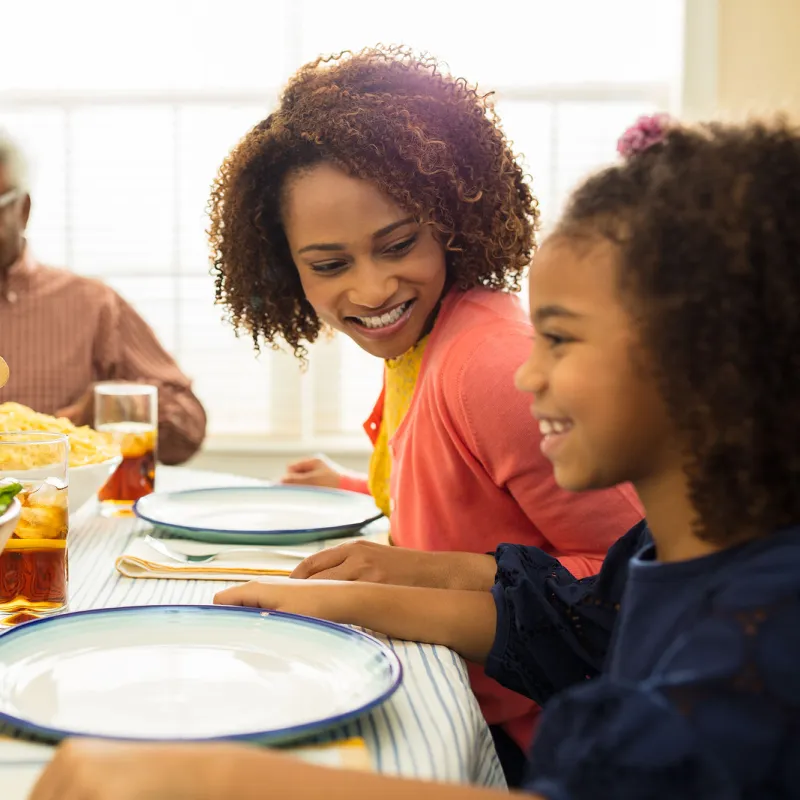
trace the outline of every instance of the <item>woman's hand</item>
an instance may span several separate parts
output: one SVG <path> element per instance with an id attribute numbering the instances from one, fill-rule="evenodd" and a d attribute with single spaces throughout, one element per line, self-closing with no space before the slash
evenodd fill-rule
<path id="1" fill-rule="evenodd" d="M 305 579 L 311 578 L 344 581 L 357 581 L 432 588 L 453 588 L 489 591 L 494 581 L 496 564 L 493 557 L 467 553 L 429 553 L 403 548 L 387 546 L 364 540 L 347 543 L 322 551 L 307 558 L 297 566 L 292 574 L 292 578 Z"/>
<path id="2" fill-rule="evenodd" d="M 283 484 L 327 487 L 332 488 L 338 488 L 345 469 L 326 457 L 320 456 L 299 461 L 289 465 L 286 473 L 281 480 Z"/>

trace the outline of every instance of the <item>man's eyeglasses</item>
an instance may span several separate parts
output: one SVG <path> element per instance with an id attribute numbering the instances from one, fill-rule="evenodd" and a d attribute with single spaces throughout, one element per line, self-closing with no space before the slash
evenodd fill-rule
<path id="1" fill-rule="evenodd" d="M 14 188 L 0 194 L 0 210 L 1 210 L 9 206 L 22 196 L 19 189 Z"/>

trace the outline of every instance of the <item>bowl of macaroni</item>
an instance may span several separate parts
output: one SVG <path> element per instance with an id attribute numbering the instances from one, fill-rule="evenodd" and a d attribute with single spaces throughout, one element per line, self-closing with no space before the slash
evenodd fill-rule
<path id="1" fill-rule="evenodd" d="M 69 508 L 71 516 L 93 498 L 111 476 L 121 462 L 119 447 L 109 434 L 96 431 L 88 426 L 76 426 L 69 420 L 38 413 L 27 407 L 17 403 L 8 402 L 0 404 L 0 432 L 35 431 L 65 434 L 69 440 L 70 447 L 68 475 L 69 479 Z M 6 474 L 0 464 L 0 477 Z M 30 464 L 34 470 L 37 464 Z"/>

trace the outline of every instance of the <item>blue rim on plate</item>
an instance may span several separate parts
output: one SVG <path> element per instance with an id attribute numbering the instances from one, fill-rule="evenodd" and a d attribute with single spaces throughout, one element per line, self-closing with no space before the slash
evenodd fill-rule
<path id="1" fill-rule="evenodd" d="M 25 623 L 0 634 L 0 650 L 12 641 L 29 634 L 38 626 L 67 624 L 76 618 L 101 615 L 164 613 L 187 613 L 200 614 L 217 613 L 254 614 L 263 617 L 277 617 L 303 625 L 329 630 L 374 648 L 378 657 L 384 659 L 389 673 L 388 684 L 379 694 L 358 706 L 336 715 L 295 726 L 214 736 L 196 737 L 130 737 L 69 730 L 39 725 L 0 710 L 0 723 L 12 726 L 21 732 L 52 740 L 59 740 L 72 737 L 99 738 L 116 741 L 196 743 L 213 742 L 248 741 L 265 744 L 284 744 L 328 731 L 360 717 L 386 702 L 400 687 L 403 677 L 402 664 L 393 649 L 376 638 L 359 630 L 320 619 L 290 613 L 253 608 L 213 605 L 184 605 L 165 604 L 148 606 L 127 606 L 62 613 L 54 616 Z"/>
<path id="2" fill-rule="evenodd" d="M 147 508 L 155 502 L 196 497 L 239 492 L 250 494 L 266 494 L 277 492 L 292 494 L 325 495 L 339 499 L 350 499 L 366 506 L 370 501 L 366 495 L 343 490 L 315 487 L 277 485 L 273 486 L 238 486 L 195 489 L 162 493 L 157 492 L 141 498 L 134 504 L 133 510 L 137 517 L 158 528 L 177 532 L 190 538 L 199 538 L 204 535 L 203 541 L 220 542 L 224 540 L 234 542 L 235 537 L 248 538 L 258 536 L 270 538 L 275 537 L 275 544 L 301 540 L 306 541 L 329 538 L 342 533 L 352 533 L 381 518 L 384 514 L 375 506 L 367 510 L 364 518 L 345 524 L 304 528 L 260 529 L 247 530 L 183 524 L 160 519 Z M 276 537 L 281 537 L 285 540 L 279 543 Z M 210 533 L 214 538 L 205 537 Z"/>

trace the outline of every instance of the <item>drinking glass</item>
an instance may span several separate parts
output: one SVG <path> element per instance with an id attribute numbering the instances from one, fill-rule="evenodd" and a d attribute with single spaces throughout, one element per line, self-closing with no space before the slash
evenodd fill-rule
<path id="1" fill-rule="evenodd" d="M 95 429 L 109 433 L 120 446 L 122 461 L 118 468 L 98 493 L 102 513 L 108 516 L 129 515 L 136 500 L 154 491 L 157 453 L 157 426 L 158 410 L 157 387 L 145 384 L 125 383 L 102 383 L 95 386 Z"/>
<path id="2" fill-rule="evenodd" d="M 0 433 L 0 479 L 15 479 L 22 484 L 22 491 L 17 495 L 22 507 L 16 527 L 0 556 L 0 613 L 23 617 L 27 614 L 41 615 L 65 609 L 68 599 L 68 561 L 67 544 L 69 520 L 68 503 L 68 465 L 69 443 L 67 435 L 37 432 Z"/>

